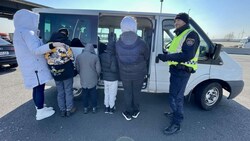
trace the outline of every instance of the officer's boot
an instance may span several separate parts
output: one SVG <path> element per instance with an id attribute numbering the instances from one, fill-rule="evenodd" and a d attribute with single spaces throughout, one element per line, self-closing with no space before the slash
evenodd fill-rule
<path id="1" fill-rule="evenodd" d="M 177 124 L 173 123 L 168 127 L 163 130 L 163 131 L 165 135 L 171 135 L 180 131 L 181 131 L 181 129 L 180 124 Z"/>

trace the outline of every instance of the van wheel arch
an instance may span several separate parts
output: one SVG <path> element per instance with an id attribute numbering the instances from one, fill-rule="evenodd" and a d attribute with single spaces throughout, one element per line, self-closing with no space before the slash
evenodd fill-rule
<path id="1" fill-rule="evenodd" d="M 18 66 L 17 62 L 16 64 L 12 64 L 8 65 L 11 67 L 9 68 L 14 68 L 18 67 Z"/>
<path id="2" fill-rule="evenodd" d="M 204 110 L 211 110 L 216 107 L 221 100 L 223 95 L 223 91 L 222 88 L 224 87 L 222 82 L 221 84 L 220 81 L 206 81 L 196 86 L 194 90 L 194 94 L 196 103 Z"/>

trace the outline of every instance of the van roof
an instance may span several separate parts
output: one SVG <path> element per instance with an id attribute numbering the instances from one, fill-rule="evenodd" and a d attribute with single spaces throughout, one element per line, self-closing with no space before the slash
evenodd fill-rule
<path id="1" fill-rule="evenodd" d="M 124 15 L 140 15 L 154 16 L 158 15 L 165 16 L 169 16 L 173 17 L 177 15 L 176 14 L 168 13 L 160 13 L 146 12 L 142 12 L 126 11 L 121 11 L 105 10 L 101 10 L 85 9 L 62 9 L 46 8 L 34 8 L 33 11 L 37 13 L 50 13 L 67 14 L 83 14 L 94 15 L 104 14 L 117 15 L 117 14 Z"/>

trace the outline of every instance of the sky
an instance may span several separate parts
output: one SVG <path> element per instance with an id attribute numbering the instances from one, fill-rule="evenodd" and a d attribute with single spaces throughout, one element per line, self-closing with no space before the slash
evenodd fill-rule
<path id="1" fill-rule="evenodd" d="M 232 32 L 235 38 L 240 38 L 250 36 L 250 0 L 164 0 L 162 4 L 162 13 L 176 13 L 185 12 L 189 14 L 200 26 L 208 36 L 212 39 L 223 38 Z M 55 8 L 72 9 L 87 9 L 108 10 L 129 11 L 152 12 L 160 12 L 161 5 L 160 0 L 26 0 L 28 1 Z M 0 32 L 11 33 L 14 31 L 13 23 L 11 20 L 0 18 Z"/>

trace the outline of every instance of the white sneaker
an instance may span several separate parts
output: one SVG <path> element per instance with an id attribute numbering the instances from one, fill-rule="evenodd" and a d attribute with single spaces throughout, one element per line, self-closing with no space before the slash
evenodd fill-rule
<path id="1" fill-rule="evenodd" d="M 49 110 L 53 110 L 53 107 L 45 107 L 44 106 L 45 110 L 51 111 Z"/>
<path id="2" fill-rule="evenodd" d="M 43 105 L 46 110 L 53 110 L 53 107 L 46 107 L 46 104 Z M 37 107 L 35 105 L 36 109 L 37 111 Z"/>
<path id="3" fill-rule="evenodd" d="M 55 112 L 54 110 L 46 110 L 46 108 L 41 108 L 43 109 L 37 109 L 36 118 L 36 120 L 41 120 L 48 117 L 52 116 Z"/>

